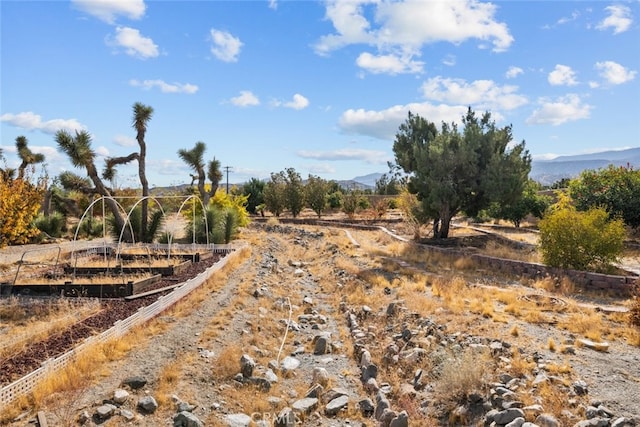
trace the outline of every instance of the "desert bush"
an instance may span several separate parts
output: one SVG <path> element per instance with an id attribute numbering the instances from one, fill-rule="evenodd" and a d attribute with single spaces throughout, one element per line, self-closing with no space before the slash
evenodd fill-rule
<path id="1" fill-rule="evenodd" d="M 104 233 L 103 224 L 101 220 L 97 220 L 92 217 L 87 217 L 83 222 L 79 224 L 78 237 L 83 238 L 87 238 L 102 237 Z"/>
<path id="2" fill-rule="evenodd" d="M 473 349 L 468 349 L 461 354 L 446 358 L 441 368 L 441 373 L 438 379 L 436 387 L 445 401 L 462 401 L 472 393 L 477 392 L 481 392 L 484 385 L 484 373 L 487 368 L 487 355 Z"/>
<path id="3" fill-rule="evenodd" d="M 55 212 L 47 216 L 40 214 L 35 220 L 35 226 L 42 232 L 51 237 L 59 238 L 66 229 L 66 219 L 60 212 Z"/>
<path id="4" fill-rule="evenodd" d="M 609 271 L 622 253 L 624 246 L 625 231 L 623 221 L 619 219 L 610 219 L 608 213 L 602 208 L 592 208 L 584 212 L 577 211 L 567 196 L 561 194 L 557 203 L 553 205 L 548 214 L 539 222 L 540 234 L 540 248 L 544 262 L 549 266 L 582 270 Z"/>
<path id="5" fill-rule="evenodd" d="M 40 185 L 35 185 L 25 179 L 11 179 L 0 173 L 0 247 L 17 244 L 25 244 L 32 238 L 38 235 L 39 231 L 33 223 L 33 219 L 35 218 L 40 207 L 43 195 L 43 190 Z"/>

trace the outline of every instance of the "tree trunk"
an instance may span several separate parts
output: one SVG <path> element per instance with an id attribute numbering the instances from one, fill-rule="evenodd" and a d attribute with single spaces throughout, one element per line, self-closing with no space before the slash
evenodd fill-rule
<path id="1" fill-rule="evenodd" d="M 199 170 L 198 173 L 198 190 L 203 203 L 205 208 L 208 206 L 209 200 L 209 195 L 207 191 L 206 193 L 205 186 L 205 174 L 203 170 Z"/>
<path id="2" fill-rule="evenodd" d="M 42 206 L 42 210 L 44 217 L 49 217 L 51 209 L 51 205 L 52 193 L 51 188 L 47 188 L 45 192 Z"/>
<path id="3" fill-rule="evenodd" d="M 146 176 L 146 145 L 143 141 L 139 141 L 140 151 L 138 161 L 139 177 L 142 188 L 142 195 L 143 199 L 141 203 L 141 232 L 143 241 L 150 242 L 154 237 L 149 235 L 148 224 L 148 201 L 145 197 L 149 196 L 149 185 Z"/>
<path id="4" fill-rule="evenodd" d="M 448 238 L 449 230 L 450 229 L 451 215 L 446 215 L 441 218 L 441 226 L 439 236 L 439 238 L 445 239 Z"/>
<path id="5" fill-rule="evenodd" d="M 88 176 L 94 184 L 97 192 L 106 199 L 106 203 L 113 215 L 116 225 L 118 234 L 119 236 L 124 228 L 123 240 L 127 242 L 132 242 L 133 240 L 129 229 L 125 228 L 126 222 L 119 209 L 117 202 L 113 199 L 111 194 L 107 188 L 104 185 L 98 174 L 94 164 L 90 164 L 86 166 Z"/>

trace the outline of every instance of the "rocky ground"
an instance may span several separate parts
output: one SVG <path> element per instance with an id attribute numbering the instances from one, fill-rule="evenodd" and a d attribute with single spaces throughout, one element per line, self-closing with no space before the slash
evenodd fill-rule
<path id="1" fill-rule="evenodd" d="M 209 281 L 198 295 L 149 324 L 123 359 L 104 363 L 98 378 L 49 398 L 37 408 L 51 425 L 210 426 L 276 425 L 334 426 L 529 425 L 626 426 L 640 422 L 640 350 L 621 313 L 598 310 L 598 300 L 589 309 L 576 304 L 562 294 L 563 307 L 551 307 L 521 296 L 547 294 L 541 289 L 528 288 L 530 281 L 495 276 L 490 272 L 475 273 L 459 263 L 436 260 L 415 261 L 415 247 L 397 241 L 382 232 L 311 226 L 255 225 L 241 233 L 251 249 L 242 253 L 235 268 Z M 25 426 L 33 422 L 36 411 L 28 408 L 6 425 Z M 625 309 L 625 301 L 600 300 L 603 305 Z M 585 322 L 584 333 L 577 333 L 567 324 Z"/>

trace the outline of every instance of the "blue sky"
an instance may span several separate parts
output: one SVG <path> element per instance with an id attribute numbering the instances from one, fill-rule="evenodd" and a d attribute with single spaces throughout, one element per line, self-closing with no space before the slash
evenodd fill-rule
<path id="1" fill-rule="evenodd" d="M 500 126 L 512 124 L 515 142 L 524 141 L 534 159 L 640 146 L 640 2 L 636 1 L 384 1 L 154 1 L 130 0 L 19 1 L 1 0 L 0 142 L 9 166 L 16 167 L 15 137 L 25 135 L 33 151 L 44 153 L 50 177 L 68 169 L 84 175 L 56 150 L 54 135 L 58 129 L 90 131 L 98 156 L 125 156 L 137 149 L 132 121 L 132 105 L 139 101 L 154 108 L 147 135 L 147 171 L 152 187 L 190 183 L 189 171 L 175 153 L 202 140 L 207 145 L 206 160 L 215 157 L 231 169 L 230 182 L 241 182 L 293 167 L 305 178 L 310 174 L 337 180 L 388 170 L 394 136 L 409 110 L 436 123 L 458 121 L 469 106 L 480 113 L 489 109 Z M 115 186 L 137 186 L 135 165 L 119 169 Z"/>

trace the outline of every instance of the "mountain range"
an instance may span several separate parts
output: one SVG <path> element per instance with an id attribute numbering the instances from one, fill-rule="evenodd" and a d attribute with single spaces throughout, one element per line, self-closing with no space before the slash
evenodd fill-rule
<path id="1" fill-rule="evenodd" d="M 548 186 L 565 178 L 576 178 L 583 170 L 596 170 L 610 165 L 619 166 L 625 166 L 629 165 L 635 168 L 640 168 L 640 147 L 621 150 L 611 150 L 588 154 L 561 156 L 548 160 L 533 160 L 529 177 L 543 185 Z M 340 186 L 346 189 L 369 190 L 375 189 L 376 183 L 383 174 L 379 172 L 355 177 L 349 180 L 341 180 L 337 181 Z M 180 188 L 187 187 L 187 184 L 179 186 Z M 168 188 L 159 188 L 155 191 L 167 189 Z"/>
<path id="2" fill-rule="evenodd" d="M 533 160 L 530 174 L 530 178 L 544 185 L 550 185 L 564 178 L 576 178 L 583 170 L 596 170 L 600 168 L 605 168 L 609 165 L 620 166 L 625 166 L 629 165 L 635 168 L 640 167 L 640 147 L 630 149 L 606 151 L 588 154 L 567 156 L 560 156 L 550 160 Z"/>
<path id="3" fill-rule="evenodd" d="M 600 168 L 604 168 L 611 164 L 615 166 L 625 166 L 629 165 L 635 168 L 640 167 L 640 147 L 621 150 L 612 150 L 588 154 L 561 156 L 548 160 L 536 160 L 532 161 L 531 170 L 529 177 L 543 185 L 550 185 L 564 178 L 576 178 L 583 170 L 596 170 Z M 376 182 L 384 174 L 380 173 L 374 173 L 366 175 L 355 177 L 351 180 L 337 181 L 343 188 L 370 189 L 374 189 Z"/>

